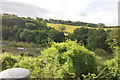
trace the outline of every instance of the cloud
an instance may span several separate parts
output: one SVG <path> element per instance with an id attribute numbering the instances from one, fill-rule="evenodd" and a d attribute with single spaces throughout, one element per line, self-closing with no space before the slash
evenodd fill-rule
<path id="1" fill-rule="evenodd" d="M 8 12 L 14 12 L 16 15 L 16 13 L 21 16 L 28 16 L 33 17 L 40 16 L 38 17 L 48 18 L 61 19 L 66 20 L 79 21 L 95 23 L 105 23 L 107 25 L 118 25 L 118 14 L 117 9 L 118 11 L 118 7 L 117 5 L 119 0 L 4 0 L 3 6 L 5 7 L 4 10 L 4 11 Z"/>
<path id="2" fill-rule="evenodd" d="M 101 23 L 105 23 L 106 25 L 117 26 L 118 24 L 118 0 L 100 0 L 98 1 L 94 1 L 89 5 L 88 6 L 86 9 L 88 14 L 88 18 L 87 18 L 89 22 Z"/>
<path id="3" fill-rule="evenodd" d="M 25 16 L 34 17 L 38 17 L 36 16 L 41 17 L 46 17 L 47 14 L 52 12 L 49 11 L 49 10 L 42 8 L 36 6 L 23 3 L 13 2 L 2 2 L 2 11 L 0 13 L 10 13 L 15 14 L 21 16 Z"/>

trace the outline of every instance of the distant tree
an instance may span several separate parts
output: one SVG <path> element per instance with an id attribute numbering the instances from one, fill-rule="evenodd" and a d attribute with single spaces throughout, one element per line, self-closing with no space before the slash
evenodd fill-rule
<path id="1" fill-rule="evenodd" d="M 114 46 L 116 46 L 120 47 L 120 29 L 115 29 L 117 30 L 113 30 L 109 32 L 108 31 L 108 36 L 106 41 L 109 46 L 109 48 L 110 48 L 112 52 L 114 52 L 116 47 Z"/>
<path id="2" fill-rule="evenodd" d="M 37 35 L 36 34 L 34 41 L 35 39 L 35 43 L 41 44 L 46 43 L 48 43 L 48 36 L 45 32 L 41 31 L 36 31 Z"/>
<path id="3" fill-rule="evenodd" d="M 21 40 L 25 42 L 27 37 L 31 34 L 31 31 L 27 29 L 24 29 L 23 32 L 20 33 L 20 36 Z"/>
<path id="4" fill-rule="evenodd" d="M 118 43 L 119 48 L 120 46 L 120 29 L 115 29 L 117 30 L 111 30 L 113 31 L 109 32 L 109 38 L 114 39 L 116 39 Z"/>
<path id="5" fill-rule="evenodd" d="M 77 40 L 77 42 L 81 42 L 81 41 L 86 45 L 87 44 L 86 40 L 88 37 L 88 33 L 89 29 L 87 28 L 78 28 L 74 30 L 73 34 Z"/>
<path id="6" fill-rule="evenodd" d="M 18 26 L 22 28 L 24 28 L 25 27 L 24 22 L 22 19 L 15 15 L 7 14 L 3 14 L 2 17 L 2 25 L 4 25 L 8 27 Z"/>
<path id="7" fill-rule="evenodd" d="M 15 34 L 19 31 L 17 30 L 22 29 L 18 26 L 14 26 L 10 31 L 11 34 L 10 35 L 11 39 L 12 37 L 14 41 L 15 39 Z"/>
<path id="8" fill-rule="evenodd" d="M 10 29 L 8 27 L 4 26 L 2 26 L 2 38 L 5 40 L 9 39 L 10 33 Z"/>
<path id="9" fill-rule="evenodd" d="M 43 18 L 36 17 L 36 20 L 43 21 Z"/>
<path id="10" fill-rule="evenodd" d="M 29 42 L 34 42 L 34 35 L 32 33 L 30 34 L 26 37 L 26 42 L 31 43 Z"/>
<path id="11" fill-rule="evenodd" d="M 15 33 L 17 34 L 13 34 L 15 35 L 15 40 L 18 41 L 22 41 L 20 37 L 20 35 L 23 30 L 24 29 L 19 28 L 21 29 L 17 29 L 19 30 Z"/>
<path id="12" fill-rule="evenodd" d="M 33 23 L 25 23 L 26 28 L 31 30 L 36 29 L 36 25 Z"/>
<path id="13" fill-rule="evenodd" d="M 67 28 L 63 25 L 61 25 L 58 27 L 61 32 L 62 32 Z"/>
<path id="14" fill-rule="evenodd" d="M 54 30 L 50 30 L 49 34 L 49 38 L 56 42 L 63 42 L 65 40 L 65 36 L 63 32 L 59 32 L 59 31 L 52 29 Z"/>
<path id="15" fill-rule="evenodd" d="M 87 48 L 93 51 L 94 50 L 97 48 L 104 49 L 104 50 L 107 49 L 106 38 L 107 40 L 107 34 L 104 30 L 100 29 L 98 30 L 90 30 L 88 34 L 87 43 Z"/>
<path id="16" fill-rule="evenodd" d="M 67 37 L 66 35 L 67 39 L 69 39 L 73 41 L 75 40 L 75 38 L 74 34 L 70 33 L 68 33 Z"/>
<path id="17" fill-rule="evenodd" d="M 43 26 L 47 26 L 47 23 L 44 21 L 40 21 L 42 27 Z"/>
<path id="18" fill-rule="evenodd" d="M 103 23 L 98 23 L 98 26 L 96 27 L 101 27 L 101 28 L 105 27 L 105 24 Z"/>

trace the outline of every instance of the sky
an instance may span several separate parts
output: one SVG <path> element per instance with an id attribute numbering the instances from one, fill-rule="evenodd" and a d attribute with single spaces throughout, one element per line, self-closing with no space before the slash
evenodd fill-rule
<path id="1" fill-rule="evenodd" d="M 31 17 L 36 18 L 34 17 L 39 17 L 47 19 L 50 18 L 57 19 L 68 20 L 75 21 L 79 21 L 93 23 L 103 23 L 108 26 L 117 26 L 118 24 L 118 4 L 119 0 L 0 0 L 1 2 L 0 6 L 2 6 L 2 10 L 0 10 L 0 13 L 8 13 L 15 14 L 22 17 Z"/>

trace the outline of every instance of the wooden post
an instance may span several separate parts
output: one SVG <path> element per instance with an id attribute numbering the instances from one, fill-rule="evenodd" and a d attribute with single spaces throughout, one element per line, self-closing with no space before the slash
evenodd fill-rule
<path id="1" fill-rule="evenodd" d="M 0 73 L 0 80 L 2 79 L 5 80 L 29 80 L 30 78 L 30 71 L 26 69 L 22 68 L 13 68 L 5 70 L 1 72 Z"/>

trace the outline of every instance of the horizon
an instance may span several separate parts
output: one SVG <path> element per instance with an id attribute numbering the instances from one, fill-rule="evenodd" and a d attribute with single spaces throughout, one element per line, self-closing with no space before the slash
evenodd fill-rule
<path id="1" fill-rule="evenodd" d="M 45 19 L 50 19 L 48 18 L 64 20 L 77 21 L 91 23 L 99 24 L 97 23 L 103 23 L 107 26 L 118 26 L 118 0 L 112 1 L 114 0 L 108 0 L 104 1 L 104 0 L 99 1 L 91 0 L 83 1 L 85 0 L 73 0 L 75 1 L 69 0 L 36 0 L 37 1 L 31 0 L 16 0 L 18 1 L 12 0 L 4 0 L 0 5 L 2 5 L 2 11 L 0 11 L 0 13 L 3 13 L 14 14 L 20 17 L 30 17 L 34 18 L 39 17 Z"/>

